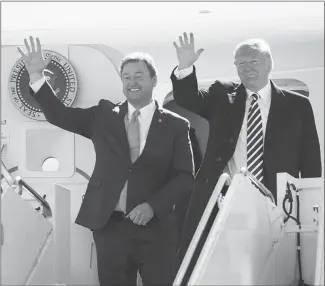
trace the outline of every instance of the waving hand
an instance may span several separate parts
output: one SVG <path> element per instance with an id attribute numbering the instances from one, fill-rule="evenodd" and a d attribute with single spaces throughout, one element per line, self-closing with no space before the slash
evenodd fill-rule
<path id="1" fill-rule="evenodd" d="M 189 67 L 194 64 L 194 62 L 198 59 L 200 55 L 204 50 L 205 49 L 200 49 L 197 51 L 195 51 L 194 42 L 194 38 L 193 33 L 190 33 L 190 39 L 188 39 L 188 37 L 186 33 L 184 31 L 183 36 L 179 36 L 179 40 L 180 44 L 179 45 L 174 41 L 173 43 L 176 49 L 178 61 L 178 69 L 181 70 Z"/>
<path id="2" fill-rule="evenodd" d="M 36 48 L 33 37 L 30 36 L 30 45 L 29 47 L 27 39 L 24 39 L 25 46 L 27 51 L 26 55 L 18 46 L 17 48 L 19 52 L 23 58 L 25 62 L 25 66 L 31 78 L 33 76 L 38 78 L 42 77 L 42 73 L 45 68 L 47 67 L 50 62 L 52 57 L 50 56 L 46 59 L 44 59 L 42 54 L 42 50 L 39 38 L 36 38 Z"/>

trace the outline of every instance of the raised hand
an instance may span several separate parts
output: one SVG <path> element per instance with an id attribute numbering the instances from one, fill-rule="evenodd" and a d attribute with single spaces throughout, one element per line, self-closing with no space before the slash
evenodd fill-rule
<path id="1" fill-rule="evenodd" d="M 47 67 L 50 62 L 52 58 L 52 56 L 50 56 L 46 59 L 44 59 L 42 54 L 42 50 L 39 38 L 36 38 L 36 50 L 34 40 L 32 36 L 29 37 L 30 41 L 30 45 L 29 47 L 27 39 L 24 39 L 25 46 L 27 51 L 26 55 L 18 46 L 17 48 L 19 52 L 23 58 L 25 63 L 25 66 L 30 76 L 42 77 L 42 73 L 45 68 Z"/>
<path id="2" fill-rule="evenodd" d="M 179 46 L 175 41 L 173 43 L 176 49 L 178 61 L 178 69 L 181 70 L 189 67 L 193 65 L 195 61 L 199 58 L 200 54 L 204 51 L 204 49 L 200 49 L 197 51 L 195 51 L 194 42 L 194 38 L 193 33 L 190 33 L 190 40 L 188 40 L 188 35 L 184 32 L 183 34 L 184 38 L 184 40 L 182 36 L 179 36 L 179 40 L 180 44 Z"/>

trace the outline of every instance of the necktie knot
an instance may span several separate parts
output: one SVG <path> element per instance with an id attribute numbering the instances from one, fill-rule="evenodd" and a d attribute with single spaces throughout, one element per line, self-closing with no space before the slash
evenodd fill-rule
<path id="1" fill-rule="evenodd" d="M 138 109 L 134 111 L 132 115 L 131 120 L 132 121 L 136 120 L 139 115 L 141 114 L 139 110 Z"/>
<path id="2" fill-rule="evenodd" d="M 255 93 L 254 92 L 251 96 L 253 101 L 257 101 L 259 97 L 259 95 Z"/>

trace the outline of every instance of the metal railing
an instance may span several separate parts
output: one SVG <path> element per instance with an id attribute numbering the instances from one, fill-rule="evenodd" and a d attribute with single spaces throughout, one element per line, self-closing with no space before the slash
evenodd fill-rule
<path id="1" fill-rule="evenodd" d="M 43 216 L 47 218 L 50 217 L 52 217 L 52 213 L 51 208 L 47 201 L 41 196 L 25 181 L 20 177 L 16 177 L 15 181 L 16 181 L 17 186 L 21 186 L 22 187 L 30 193 L 42 206 L 43 207 L 42 212 Z"/>
<path id="2" fill-rule="evenodd" d="M 2 161 L 1 162 L 1 172 L 6 182 L 9 186 L 10 187 L 14 189 L 18 189 L 18 194 L 22 195 L 22 190 L 24 189 L 27 191 L 41 204 L 42 208 L 42 215 L 46 218 L 52 217 L 52 213 L 51 208 L 47 201 L 40 195 L 25 181 L 20 177 L 18 176 L 14 179 L 9 172 Z"/>
<path id="3" fill-rule="evenodd" d="M 241 168 L 241 173 L 245 176 L 249 178 L 260 191 L 263 195 L 269 198 L 270 198 L 274 205 L 276 205 L 275 200 L 273 195 L 258 179 L 252 174 L 248 171 L 246 167 L 242 167 L 244 168 Z"/>
<path id="4" fill-rule="evenodd" d="M 188 274 L 189 271 L 193 271 L 193 269 L 190 269 L 190 265 L 201 239 L 201 237 L 207 225 L 214 208 L 222 194 L 222 190 L 225 185 L 231 185 L 231 178 L 227 173 L 223 173 L 220 177 L 212 193 L 204 211 L 201 217 L 201 219 L 198 225 L 185 255 L 180 266 L 177 274 L 174 280 L 173 285 L 187 285 L 188 281 L 184 281 L 189 279 Z"/>

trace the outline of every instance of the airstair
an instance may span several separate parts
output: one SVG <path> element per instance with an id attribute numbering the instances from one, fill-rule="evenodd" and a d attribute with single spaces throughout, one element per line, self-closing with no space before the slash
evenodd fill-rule
<path id="1" fill-rule="evenodd" d="M 323 183 L 321 178 L 296 179 L 285 173 L 278 174 L 278 197 L 276 203 L 271 193 L 246 170 L 242 170 L 242 174 L 237 174 L 232 181 L 226 174 L 222 175 L 207 206 L 175 280 L 173 285 L 324 285 L 324 201 Z M 55 199 L 52 206 L 20 177 L 13 178 L 2 162 L 1 198 L 1 285 L 98 285 L 95 247 L 91 239 L 91 232 L 73 224 L 73 213 L 77 213 L 80 202 L 74 202 L 73 192 L 68 188 L 55 183 L 54 188 Z M 225 184 L 229 185 L 226 196 L 221 199 L 221 191 Z M 216 216 L 211 218 L 215 204 L 219 204 L 220 209 Z M 208 232 L 203 231 L 209 219 L 214 222 Z M 34 198 L 33 203 L 23 198 L 26 191 Z"/>
<path id="2" fill-rule="evenodd" d="M 81 203 L 78 199 L 78 191 L 59 184 L 54 184 L 54 200 L 51 207 L 44 197 L 40 196 L 26 181 L 19 177 L 13 178 L 1 161 L 1 169 L 2 173 L 1 180 L 1 260 L 0 285 L 98 285 L 96 252 L 92 236 L 89 230 L 74 224 L 74 220 Z M 79 191 L 86 188 L 86 183 L 78 187 Z"/>
<path id="3" fill-rule="evenodd" d="M 321 178 L 314 178 L 296 179 L 285 173 L 277 174 L 277 203 L 271 193 L 246 170 L 242 168 L 242 173 L 235 175 L 231 183 L 228 174 L 222 175 L 211 197 L 175 279 L 174 285 L 324 285 L 324 197 L 323 182 Z M 225 197 L 221 199 L 221 191 L 226 183 L 230 185 Z M 218 213 L 214 216 L 213 208 L 218 203 L 220 208 Z M 211 218 L 213 222 L 212 226 L 207 223 Z M 205 227 L 210 227 L 209 231 L 204 231 Z"/>

